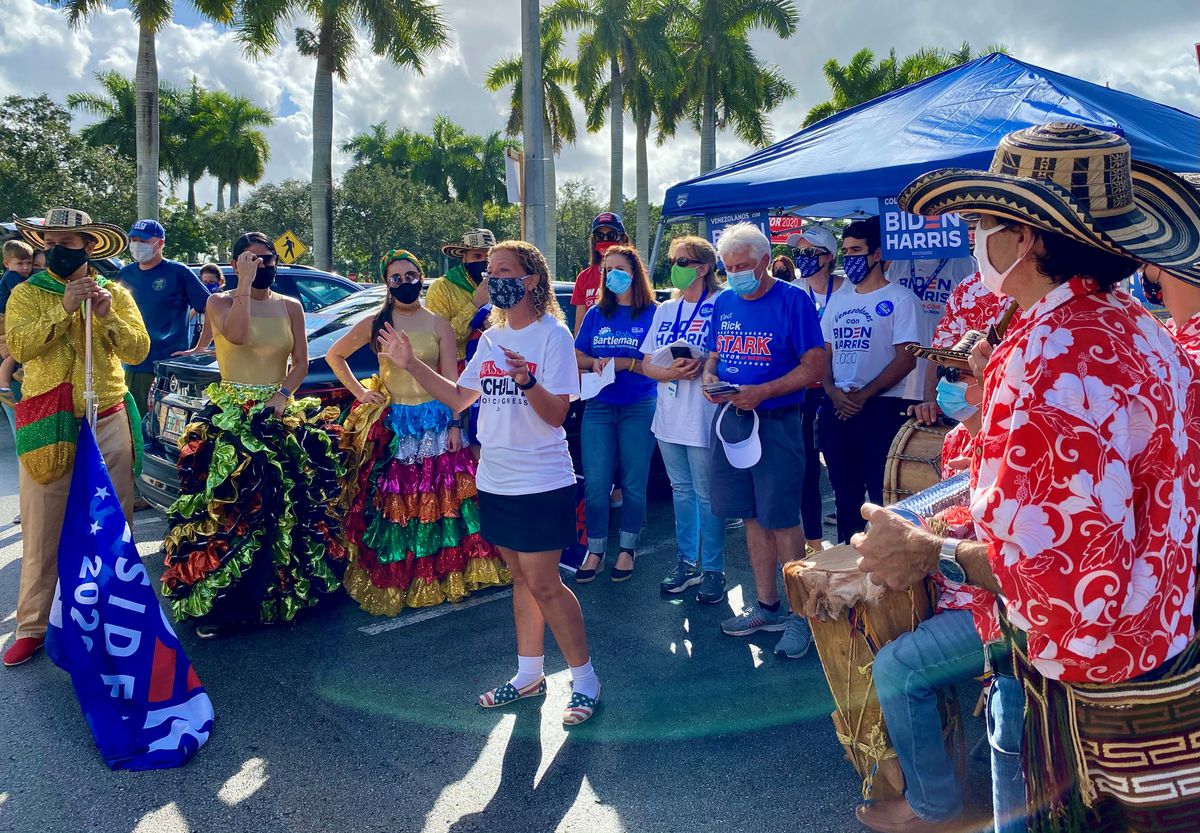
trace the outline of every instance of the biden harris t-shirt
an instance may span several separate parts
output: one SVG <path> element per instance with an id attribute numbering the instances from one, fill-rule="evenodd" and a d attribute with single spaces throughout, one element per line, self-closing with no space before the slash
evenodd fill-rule
<path id="1" fill-rule="evenodd" d="M 804 291 L 792 284 L 775 280 L 773 286 L 762 296 L 751 302 L 731 291 L 721 292 L 714 304 L 713 321 L 707 336 L 706 349 L 719 355 L 716 373 L 719 379 L 737 385 L 761 384 L 783 377 L 797 367 L 803 354 L 812 349 L 825 347 L 815 307 Z M 804 397 L 804 388 L 791 393 L 763 401 L 759 408 L 765 410 L 802 403 Z"/>
<path id="2" fill-rule="evenodd" d="M 832 346 L 833 384 L 843 391 L 861 390 L 874 380 L 895 358 L 898 344 L 921 343 L 921 314 L 917 298 L 908 288 L 890 283 L 865 295 L 855 292 L 835 294 L 823 314 L 821 326 L 825 342 Z M 905 398 L 905 387 L 910 374 L 881 395 Z"/>
<path id="3" fill-rule="evenodd" d="M 476 480 L 478 490 L 497 495 L 518 495 L 537 494 L 573 485 L 575 477 L 564 428 L 550 425 L 539 417 L 505 367 L 497 365 L 496 344 L 522 355 L 539 384 L 551 393 L 579 398 L 579 377 L 571 333 L 565 325 L 547 313 L 540 319 L 518 330 L 505 325 L 491 328 L 482 333 L 477 351 L 457 381 L 461 387 L 480 392 L 478 426 L 481 454 Z"/>

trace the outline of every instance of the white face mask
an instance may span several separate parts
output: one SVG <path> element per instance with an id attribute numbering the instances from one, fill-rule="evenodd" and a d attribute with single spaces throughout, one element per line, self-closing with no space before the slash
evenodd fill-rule
<path id="1" fill-rule="evenodd" d="M 148 242 L 132 241 L 129 245 L 130 252 L 135 261 L 139 263 L 145 263 L 152 259 L 155 255 L 155 244 Z"/>
<path id="2" fill-rule="evenodd" d="M 1002 272 L 996 269 L 990 260 L 987 243 L 988 238 L 994 234 L 1005 229 L 1003 225 L 997 225 L 989 229 L 984 229 L 981 224 L 975 231 L 975 245 L 972 253 L 978 265 L 982 283 L 994 294 L 1003 298 L 1006 294 L 1002 288 L 1007 278 L 1020 263 L 1028 252 L 1020 254 L 1008 268 Z"/>

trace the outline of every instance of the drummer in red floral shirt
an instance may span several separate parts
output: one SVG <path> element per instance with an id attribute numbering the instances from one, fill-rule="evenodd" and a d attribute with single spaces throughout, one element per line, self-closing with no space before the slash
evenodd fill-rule
<path id="1" fill-rule="evenodd" d="M 933 569 L 992 591 L 1001 597 L 1019 672 L 1042 687 L 1083 682 L 1113 684 L 1177 674 L 1170 661 L 1192 640 L 1197 516 L 1200 512 L 1200 404 L 1193 392 L 1197 371 L 1185 353 L 1133 298 L 1113 288 L 1144 260 L 1200 284 L 1200 199 L 1178 176 L 1130 158 L 1129 144 L 1117 135 L 1075 125 L 1051 124 L 1021 130 L 1002 139 L 989 172 L 948 169 L 924 175 L 908 186 L 898 199 L 903 209 L 914 213 L 979 212 L 975 249 L 984 284 L 1017 300 L 1023 315 L 987 360 L 982 426 L 975 454 L 971 511 L 982 539 L 979 543 L 937 538 L 877 506 L 863 506 L 872 531 L 853 540 L 862 555 L 861 568 L 894 589 L 909 587 Z M 1014 679 L 1000 675 L 989 696 L 989 730 L 1026 719 L 1021 689 Z M 999 782 L 994 753 L 993 782 L 997 831 L 1025 830 L 1026 801 L 1010 781 Z M 1025 760 L 1025 766 L 1052 767 L 1059 762 Z"/>

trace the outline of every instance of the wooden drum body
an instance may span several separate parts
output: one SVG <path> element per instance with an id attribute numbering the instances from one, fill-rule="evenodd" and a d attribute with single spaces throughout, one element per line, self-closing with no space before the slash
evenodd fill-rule
<path id="1" fill-rule="evenodd" d="M 885 465 L 883 499 L 887 507 L 939 483 L 942 479 L 941 460 L 944 439 L 951 427 L 938 423 L 930 426 L 922 425 L 912 418 L 901 428 L 892 442 Z"/>
<path id="2" fill-rule="evenodd" d="M 837 708 L 832 715 L 835 730 L 850 762 L 864 779 L 863 799 L 885 800 L 904 796 L 904 778 L 886 733 L 870 667 L 879 648 L 910 631 L 932 614 L 931 590 L 927 581 L 899 593 L 875 585 L 857 568 L 857 552 L 847 545 L 837 545 L 808 559 L 787 564 L 783 571 L 792 612 L 808 617 L 816 647 Z"/>

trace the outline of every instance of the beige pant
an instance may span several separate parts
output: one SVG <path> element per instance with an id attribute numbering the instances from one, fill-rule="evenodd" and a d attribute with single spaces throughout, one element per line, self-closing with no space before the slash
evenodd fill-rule
<path id="1" fill-rule="evenodd" d="M 29 477 L 23 465 L 19 465 L 19 501 L 22 524 L 23 548 L 16 617 L 17 625 L 16 638 L 40 637 L 45 634 L 57 580 L 57 558 L 71 482 L 70 474 L 44 486 Z M 96 429 L 96 438 L 127 520 L 131 526 L 134 495 L 132 438 L 128 413 L 124 410 L 99 420 Z"/>

